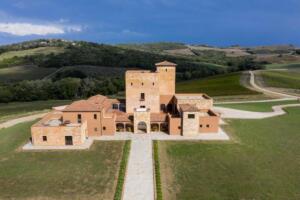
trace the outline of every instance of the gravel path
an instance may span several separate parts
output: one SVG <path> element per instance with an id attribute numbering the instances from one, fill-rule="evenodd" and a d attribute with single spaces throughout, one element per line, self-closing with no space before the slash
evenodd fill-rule
<path id="1" fill-rule="evenodd" d="M 40 114 L 36 114 L 28 116 L 15 119 L 10 120 L 6 122 L 0 124 L 0 129 L 5 128 L 6 128 L 16 125 L 16 124 L 26 122 L 35 120 L 39 118 L 41 118 L 47 114 L 48 113 L 38 113 Z"/>
<path id="2" fill-rule="evenodd" d="M 282 93 L 269 90 L 270 89 L 263 88 L 259 86 L 255 83 L 255 75 L 253 71 L 249 71 L 250 75 L 250 83 L 252 87 L 256 90 L 260 92 L 262 92 L 267 95 L 271 95 L 271 96 L 273 95 L 278 96 L 282 98 L 296 98 L 296 99 L 299 97 L 292 95 L 290 95 Z"/>

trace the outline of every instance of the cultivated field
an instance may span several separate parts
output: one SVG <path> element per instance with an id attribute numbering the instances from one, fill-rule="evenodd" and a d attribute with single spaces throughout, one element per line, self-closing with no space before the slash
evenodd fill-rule
<path id="1" fill-rule="evenodd" d="M 205 93 L 211 96 L 220 96 L 241 95 L 249 95 L 260 94 L 241 85 L 240 81 L 241 73 L 230 73 L 232 74 L 219 75 L 206 78 L 202 79 L 180 82 L 176 84 L 176 92 L 179 93 Z"/>
<path id="2" fill-rule="evenodd" d="M 0 122 L 6 121 L 10 119 L 16 118 L 31 114 L 45 110 L 49 110 L 50 109 L 54 106 L 59 106 L 68 104 L 72 101 L 68 100 L 50 100 L 46 101 L 22 102 L 4 103 L 0 103 Z"/>
<path id="3" fill-rule="evenodd" d="M 300 148 L 299 144 L 300 138 L 299 132 L 300 128 L 299 117 L 300 119 L 300 108 L 287 108 L 288 114 L 283 116 L 259 120 L 231 120 L 225 130 L 232 135 L 233 141 L 229 142 L 159 142 L 160 161 L 163 193 L 164 199 L 177 199 L 181 200 L 190 199 L 217 200 L 221 199 L 225 200 L 240 199 L 264 199 L 281 200 L 283 199 L 296 200 L 300 199 L 300 159 L 299 154 Z"/>
<path id="4" fill-rule="evenodd" d="M 14 81 L 31 80 L 41 79 L 57 70 L 56 68 L 45 68 L 34 66 L 29 65 L 27 66 L 17 66 L 4 68 L 0 68 L 0 82 L 10 82 Z"/>
<path id="5" fill-rule="evenodd" d="M 0 61 L 5 60 L 3 59 L 8 59 L 16 57 L 21 57 L 40 54 L 45 54 L 45 55 L 53 53 L 55 54 L 62 53 L 64 52 L 64 48 L 60 47 L 37 47 L 39 48 L 27 49 L 29 50 L 12 51 L 6 52 L 2 54 L 0 54 Z"/>
<path id="6" fill-rule="evenodd" d="M 0 130 L 0 199 L 24 199 L 28 200 L 35 199 L 67 200 L 72 199 L 86 199 L 91 200 L 98 199 L 111 200 L 114 196 L 119 168 L 124 142 L 119 141 L 95 142 L 90 150 L 72 151 L 21 152 L 18 148 L 27 141 L 30 135 L 30 127 L 33 122 L 15 125 L 17 126 Z"/>

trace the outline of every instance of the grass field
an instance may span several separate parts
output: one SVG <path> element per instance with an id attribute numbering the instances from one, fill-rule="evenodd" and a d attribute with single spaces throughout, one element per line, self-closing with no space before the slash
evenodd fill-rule
<path id="1" fill-rule="evenodd" d="M 231 108 L 243 110 L 249 111 L 266 112 L 271 112 L 272 110 L 272 106 L 278 105 L 293 104 L 300 104 L 300 101 L 294 100 L 287 100 L 289 101 L 284 101 L 268 102 L 250 103 L 229 104 L 216 104 L 218 105 L 214 104 L 217 106 L 229 108 Z"/>
<path id="2" fill-rule="evenodd" d="M 300 125 L 299 121 L 300 115 L 300 108 L 287 108 L 288 114 L 283 116 L 260 120 L 232 120 L 226 130 L 233 135 L 234 140 L 230 142 L 159 142 L 159 146 L 161 167 L 161 173 L 163 188 L 163 194 L 166 200 L 172 199 L 189 200 L 195 199 L 212 200 L 264 199 L 281 200 L 283 199 L 296 200 L 300 199 L 300 147 L 299 143 L 300 139 Z"/>
<path id="3" fill-rule="evenodd" d="M 53 53 L 55 54 L 62 53 L 64 52 L 64 48 L 60 47 L 37 47 L 39 48 L 27 49 L 29 50 L 12 51 L 6 52 L 2 54 L 0 54 L 0 61 L 5 60 L 3 59 L 8 59 L 16 57 L 21 57 L 34 55 L 41 54 L 45 54 L 45 55 Z"/>
<path id="4" fill-rule="evenodd" d="M 176 92 L 179 93 L 205 93 L 211 96 L 219 96 L 240 95 L 259 94 L 259 93 L 248 89 L 240 84 L 240 81 L 241 73 L 230 73 L 232 74 L 219 75 L 202 79 L 188 81 L 182 82 L 177 83 L 176 88 Z"/>
<path id="5" fill-rule="evenodd" d="M 300 72 L 292 71 L 262 71 L 259 73 L 263 80 L 266 85 L 270 87 L 288 88 L 293 89 L 300 89 Z"/>
<path id="6" fill-rule="evenodd" d="M 266 69 L 291 69 L 300 68 L 300 63 L 291 63 L 289 64 L 270 64 L 266 65 Z"/>
<path id="7" fill-rule="evenodd" d="M 29 132 L 32 122 L 17 125 L 10 128 L 0 130 L 0 199 L 24 199 L 28 200 L 35 199 L 51 199 L 55 200 L 84 199 L 106 199 L 108 200 L 113 199 L 116 186 L 118 171 L 124 142 L 119 141 L 95 142 L 90 150 L 72 151 L 25 152 L 15 150 L 28 140 L 30 134 Z"/>
<path id="8" fill-rule="evenodd" d="M 22 102 L 4 103 L 0 103 L 0 122 L 2 122 L 10 119 L 19 117 L 40 111 L 50 109 L 54 106 L 66 105 L 67 104 L 71 102 L 71 100 L 49 100 L 47 101 L 42 101 L 26 102 Z"/>
<path id="9" fill-rule="evenodd" d="M 45 68 L 34 66 L 14 66 L 16 67 L 0 68 L 0 82 L 9 82 L 25 80 L 32 80 L 41 79 L 57 70 L 56 68 Z"/>

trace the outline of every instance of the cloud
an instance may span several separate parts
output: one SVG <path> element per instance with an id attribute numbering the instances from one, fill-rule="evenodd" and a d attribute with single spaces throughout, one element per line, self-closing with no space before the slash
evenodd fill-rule
<path id="1" fill-rule="evenodd" d="M 17 36 L 39 35 L 43 36 L 47 35 L 56 34 L 63 34 L 71 32 L 81 32 L 82 28 L 79 26 L 72 26 L 64 25 L 66 26 L 60 25 L 45 25 L 29 23 L 0 23 L 0 32 L 9 34 Z"/>

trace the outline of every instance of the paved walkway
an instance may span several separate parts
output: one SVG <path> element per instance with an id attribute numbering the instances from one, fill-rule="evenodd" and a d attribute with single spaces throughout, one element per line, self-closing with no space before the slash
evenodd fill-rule
<path id="1" fill-rule="evenodd" d="M 212 109 L 216 112 L 221 114 L 221 118 L 227 118 L 246 119 L 259 119 L 273 117 L 285 114 L 287 113 L 283 110 L 283 108 L 288 107 L 293 107 L 300 106 L 300 104 L 288 104 L 286 105 L 280 105 L 274 106 L 272 107 L 273 111 L 271 112 L 259 112 L 245 111 L 236 109 L 219 107 L 215 107 Z"/>
<path id="2" fill-rule="evenodd" d="M 154 175 L 152 153 L 152 142 L 151 138 L 149 134 L 143 135 L 138 135 L 138 137 L 132 137 L 131 148 L 128 163 L 124 186 L 123 200 L 154 200 Z"/>

